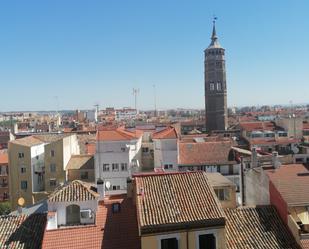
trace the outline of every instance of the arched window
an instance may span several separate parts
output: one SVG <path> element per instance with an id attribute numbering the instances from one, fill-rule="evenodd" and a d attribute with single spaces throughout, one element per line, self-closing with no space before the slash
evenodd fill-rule
<path id="1" fill-rule="evenodd" d="M 66 224 L 69 225 L 73 225 L 80 224 L 80 207 L 77 205 L 76 205 L 73 204 L 66 207 Z"/>
<path id="2" fill-rule="evenodd" d="M 210 83 L 210 91 L 214 91 L 215 89 L 215 84 L 214 83 Z"/>
<path id="3" fill-rule="evenodd" d="M 222 89 L 222 87 L 221 82 L 217 82 L 217 91 L 221 91 Z"/>

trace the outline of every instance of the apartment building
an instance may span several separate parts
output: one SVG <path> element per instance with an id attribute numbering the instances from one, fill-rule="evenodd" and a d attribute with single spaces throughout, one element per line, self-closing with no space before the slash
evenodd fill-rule
<path id="1" fill-rule="evenodd" d="M 95 162 L 95 172 L 96 180 L 100 179 L 104 181 L 106 185 L 106 192 L 109 194 L 115 194 L 126 193 L 127 189 L 127 179 L 131 177 L 133 173 L 140 171 L 140 167 L 142 151 L 142 132 L 137 130 L 131 132 L 122 127 L 120 128 L 114 128 L 99 130 L 97 134 Z"/>
<path id="2" fill-rule="evenodd" d="M 125 107 L 121 109 L 115 109 L 115 119 L 116 121 L 131 120 L 136 118 L 138 113 L 136 109 L 134 109 L 127 107 Z"/>
<path id="3" fill-rule="evenodd" d="M 9 188 L 8 183 L 9 179 L 8 172 L 8 154 L 5 152 L 1 152 L 0 150 L 0 201 L 4 201 L 8 200 L 9 196 Z"/>
<path id="4" fill-rule="evenodd" d="M 175 128 L 173 127 L 166 127 L 168 128 L 153 133 L 152 137 L 154 150 L 154 170 L 176 171 L 178 170 L 177 155 L 178 135 Z"/>
<path id="5" fill-rule="evenodd" d="M 79 148 L 75 133 L 71 135 L 57 134 L 50 134 L 48 135 L 34 135 L 15 140 L 10 142 L 8 151 L 9 157 L 10 193 L 10 197 L 12 208 L 17 207 L 17 200 L 22 196 L 25 200 L 25 205 L 30 205 L 44 198 L 60 184 L 63 184 L 66 180 L 66 173 L 65 168 L 72 155 L 79 154 Z"/>
<path id="6" fill-rule="evenodd" d="M 234 144 L 234 141 L 228 138 L 197 136 L 185 136 L 179 141 L 178 146 L 178 165 L 179 171 L 195 171 L 218 172 L 223 175 L 231 181 L 237 186 L 237 191 L 241 190 L 240 189 L 240 164 L 236 160 L 232 148 Z"/>
<path id="7" fill-rule="evenodd" d="M 141 239 L 141 249 L 185 249 L 207 248 L 214 249 L 226 249 L 225 232 L 225 215 L 213 190 L 209 183 L 205 172 L 186 172 L 184 173 L 175 173 L 141 176 L 135 177 L 136 200 L 137 210 L 138 228 Z"/>

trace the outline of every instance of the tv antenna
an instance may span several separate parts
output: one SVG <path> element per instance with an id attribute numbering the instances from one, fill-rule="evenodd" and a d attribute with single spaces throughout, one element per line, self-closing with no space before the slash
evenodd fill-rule
<path id="1" fill-rule="evenodd" d="M 137 96 L 139 93 L 139 89 L 137 88 L 138 89 L 134 88 L 133 89 L 133 93 L 132 94 L 134 95 L 135 101 L 135 109 L 137 113 Z"/>

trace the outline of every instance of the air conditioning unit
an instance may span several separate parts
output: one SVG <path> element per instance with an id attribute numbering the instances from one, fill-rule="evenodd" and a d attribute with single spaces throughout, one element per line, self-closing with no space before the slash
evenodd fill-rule
<path id="1" fill-rule="evenodd" d="M 91 219 L 93 218 L 92 211 L 89 209 L 85 210 L 81 210 L 80 212 L 80 215 L 81 219 Z"/>

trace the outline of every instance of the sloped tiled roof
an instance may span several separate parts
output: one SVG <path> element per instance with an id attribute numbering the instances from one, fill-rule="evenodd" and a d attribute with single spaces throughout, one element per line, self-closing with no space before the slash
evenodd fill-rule
<path id="1" fill-rule="evenodd" d="M 3 164 L 8 164 L 8 154 L 6 153 L 0 153 L 0 165 Z"/>
<path id="2" fill-rule="evenodd" d="M 137 202 L 138 216 L 141 233 L 149 233 L 163 231 L 171 231 L 184 228 L 188 225 L 190 228 L 199 227 L 206 227 L 212 225 L 224 225 L 225 221 L 224 214 L 212 188 L 209 183 L 205 172 L 186 172 L 184 173 L 170 173 L 166 174 L 142 175 L 136 177 Z"/>
<path id="3" fill-rule="evenodd" d="M 99 141 L 124 141 L 136 139 L 140 137 L 141 137 L 142 133 L 141 131 L 136 130 L 136 132 L 133 132 L 125 130 L 121 128 L 117 128 L 115 129 L 99 130 L 97 133 L 97 137 L 95 138 Z"/>
<path id="4" fill-rule="evenodd" d="M 77 226 L 66 228 L 45 231 L 43 246 L 44 249 L 84 249 L 88 248 L 95 249 L 141 249 L 140 238 L 138 234 L 138 229 L 136 215 L 136 209 L 131 199 L 130 199 L 125 196 L 116 196 L 112 198 L 105 198 L 103 202 L 99 202 L 95 225 L 83 226 Z M 113 203 L 120 203 L 120 213 L 112 213 L 112 207 Z"/>
<path id="5" fill-rule="evenodd" d="M 11 215 L 5 216 L 0 216 L 0 243 L 1 249 L 33 249 L 31 248 L 39 249 L 41 248 L 44 232 L 46 224 L 46 214 L 34 214 L 29 216 L 23 215 L 15 216 Z"/>
<path id="6" fill-rule="evenodd" d="M 226 249 L 231 249 L 299 249 L 298 245 L 281 220 L 274 207 L 270 206 L 263 206 L 259 207 L 247 207 L 235 209 L 226 209 L 225 212 L 227 220 L 226 225 Z"/>
<path id="7" fill-rule="evenodd" d="M 10 142 L 11 144 L 15 144 L 29 147 L 41 144 L 43 144 L 43 143 L 40 139 L 36 138 L 33 136 L 28 136 L 23 138 L 22 138 L 11 141 Z"/>
<path id="8" fill-rule="evenodd" d="M 309 249 L 309 239 L 302 239 L 304 240 L 300 240 L 301 248 L 304 249 Z"/>
<path id="9" fill-rule="evenodd" d="M 242 129 L 248 131 L 248 132 L 260 130 L 260 131 L 265 130 L 273 130 L 275 129 L 275 125 L 271 122 L 265 121 L 267 122 L 244 122 L 239 124 Z"/>
<path id="10" fill-rule="evenodd" d="M 79 169 L 87 167 L 86 168 L 94 169 L 94 163 L 91 164 L 90 162 L 91 158 L 93 162 L 93 155 L 72 155 L 66 167 L 66 170 Z"/>
<path id="11" fill-rule="evenodd" d="M 154 133 L 152 137 L 154 139 L 177 139 L 178 136 L 175 128 L 173 127 L 167 127 L 167 128 L 160 131 Z"/>
<path id="12" fill-rule="evenodd" d="M 50 195 L 48 201 L 51 202 L 64 202 L 83 201 L 94 200 L 98 198 L 99 197 L 98 193 L 94 192 L 95 191 L 90 190 L 86 184 L 78 180 L 74 180 L 74 181 L 68 184 L 61 187 Z"/>
<path id="13" fill-rule="evenodd" d="M 309 204 L 309 191 L 308 193 L 309 185 L 309 170 L 302 164 L 291 164 L 287 165 L 281 165 L 278 169 L 272 170 L 267 171 L 267 175 L 269 176 L 270 180 L 276 188 L 288 205 Z"/>
<path id="14" fill-rule="evenodd" d="M 231 141 L 220 141 L 218 142 L 212 142 L 190 143 L 179 143 L 179 147 L 178 164 L 181 165 L 211 165 L 226 164 L 233 163 L 233 161 L 229 161 L 229 153 L 233 145 Z"/>

